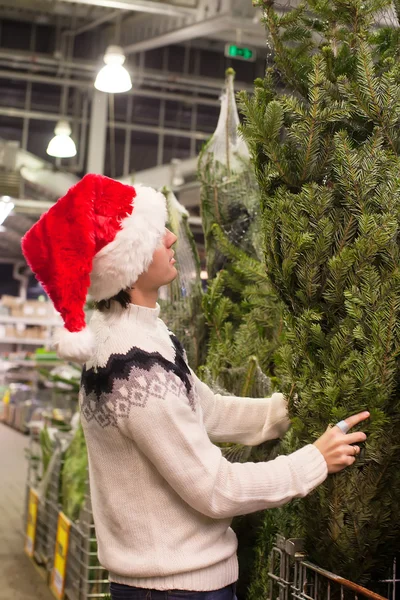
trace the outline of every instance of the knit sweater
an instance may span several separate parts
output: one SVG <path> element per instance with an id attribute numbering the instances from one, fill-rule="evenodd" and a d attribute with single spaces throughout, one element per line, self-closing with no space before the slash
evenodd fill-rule
<path id="1" fill-rule="evenodd" d="M 90 325 L 96 337 L 96 353 L 83 369 L 80 397 L 82 420 L 88 449 L 91 495 L 100 563 L 109 571 L 111 581 L 144 588 L 163 590 L 173 589 L 207 591 L 219 589 L 236 581 L 238 577 L 237 538 L 230 527 L 232 517 L 282 505 L 293 498 L 305 496 L 325 479 L 327 472 L 326 462 L 317 447 L 309 445 L 289 456 L 281 456 L 269 462 L 239 464 L 227 462 L 214 442 L 235 442 L 251 446 L 282 436 L 289 427 L 286 402 L 279 392 L 265 399 L 231 397 L 214 394 L 189 368 L 183 348 L 159 317 L 159 307 L 152 309 L 131 305 L 125 310 L 114 303 L 108 312 L 95 312 Z"/>

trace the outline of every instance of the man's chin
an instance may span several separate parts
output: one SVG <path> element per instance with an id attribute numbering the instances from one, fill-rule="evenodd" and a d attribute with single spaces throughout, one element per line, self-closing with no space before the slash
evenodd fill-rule
<path id="1" fill-rule="evenodd" d="M 178 272 L 175 266 L 171 266 L 169 275 L 168 279 L 165 283 L 164 285 L 167 285 L 171 283 L 177 278 L 178 274 Z"/>
<path id="2" fill-rule="evenodd" d="M 175 266 L 172 266 L 172 271 L 171 278 L 170 282 L 174 281 L 177 277 L 178 276 L 178 272 Z"/>

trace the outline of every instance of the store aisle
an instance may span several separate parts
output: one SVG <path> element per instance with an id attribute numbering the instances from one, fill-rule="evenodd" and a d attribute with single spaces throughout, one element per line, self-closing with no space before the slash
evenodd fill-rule
<path id="1" fill-rule="evenodd" d="M 23 551 L 24 540 L 23 533 L 23 519 L 26 471 L 25 449 L 28 443 L 28 438 L 5 425 L 0 423 L 0 600 L 50 600 L 54 598 L 43 580 Z"/>

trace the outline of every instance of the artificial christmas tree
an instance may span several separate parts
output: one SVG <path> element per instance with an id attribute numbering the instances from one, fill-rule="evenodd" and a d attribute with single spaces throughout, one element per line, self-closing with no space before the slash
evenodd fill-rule
<path id="1" fill-rule="evenodd" d="M 373 586 L 376 579 L 390 572 L 393 559 L 400 550 L 400 377 L 398 356 L 400 351 L 400 67 L 393 57 L 398 50 L 388 43 L 382 56 L 382 37 L 375 30 L 376 15 L 391 3 L 376 0 L 311 0 L 283 15 L 277 13 L 272 0 L 257 3 L 264 9 L 265 21 L 275 55 L 275 65 L 268 70 L 265 81 L 257 81 L 254 96 L 240 95 L 245 121 L 243 132 L 249 146 L 260 187 L 267 273 L 284 307 L 285 338 L 279 353 L 280 390 L 287 394 L 293 426 L 281 447 L 286 453 L 315 440 L 329 424 L 367 408 L 371 413 L 367 443 L 355 466 L 331 478 L 307 498 L 279 510 L 274 523 L 284 535 L 304 537 L 312 560 L 343 576 Z M 259 599 L 264 574 L 249 596 Z M 259 544 L 268 543 L 272 528 L 265 528 Z M 398 37 L 398 29 L 389 38 Z"/>

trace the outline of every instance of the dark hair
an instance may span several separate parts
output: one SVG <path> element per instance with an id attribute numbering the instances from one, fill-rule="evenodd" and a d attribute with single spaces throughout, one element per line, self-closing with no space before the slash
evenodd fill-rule
<path id="1" fill-rule="evenodd" d="M 106 310 L 110 309 L 112 301 L 116 301 L 120 304 L 122 308 L 127 309 L 131 301 L 129 291 L 127 290 L 122 290 L 111 298 L 102 300 L 96 303 L 96 308 L 100 311 L 104 312 Z"/>

